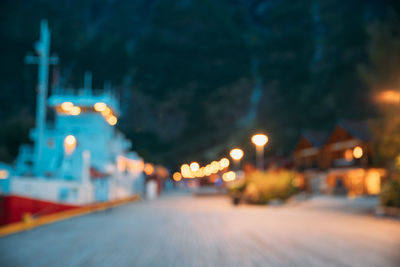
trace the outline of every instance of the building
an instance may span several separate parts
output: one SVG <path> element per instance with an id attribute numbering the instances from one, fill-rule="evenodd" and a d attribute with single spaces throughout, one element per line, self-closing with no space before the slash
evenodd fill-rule
<path id="1" fill-rule="evenodd" d="M 321 191 L 326 193 L 356 195 L 374 195 L 380 193 L 380 188 L 381 180 L 385 173 L 384 169 L 373 168 L 371 164 L 371 159 L 373 155 L 373 151 L 371 147 L 371 135 L 367 123 L 363 121 L 357 121 L 339 120 L 329 135 L 313 132 L 307 132 L 302 135 L 294 150 L 293 155 L 296 167 L 306 177 L 308 188 L 313 191 Z"/>
<path id="2" fill-rule="evenodd" d="M 295 166 L 298 170 L 302 170 L 319 169 L 321 164 L 320 160 L 321 160 L 320 154 L 323 147 L 324 143 L 328 136 L 327 132 L 305 131 L 301 136 L 294 149 L 293 154 L 293 158 Z"/>
<path id="3" fill-rule="evenodd" d="M 294 167 L 304 175 L 304 185 L 306 190 L 312 192 L 318 192 L 324 189 L 320 188 L 320 187 L 325 177 L 325 173 L 323 172 L 321 167 L 322 151 L 324 143 L 328 137 L 328 133 L 320 131 L 305 131 L 301 136 L 294 149 L 293 154 Z"/>

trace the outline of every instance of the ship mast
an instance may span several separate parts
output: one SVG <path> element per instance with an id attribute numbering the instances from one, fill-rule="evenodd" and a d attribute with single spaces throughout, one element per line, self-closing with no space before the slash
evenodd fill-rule
<path id="1" fill-rule="evenodd" d="M 34 153 L 34 172 L 37 176 L 41 175 L 41 168 L 42 150 L 44 143 L 44 135 L 46 120 L 46 116 L 48 84 L 48 80 L 49 64 L 57 64 L 58 60 L 57 56 L 51 57 L 49 56 L 50 52 L 50 40 L 51 34 L 48 25 L 47 20 L 41 20 L 40 29 L 40 40 L 35 43 L 35 49 L 38 56 L 29 55 L 24 59 L 27 64 L 39 64 L 37 93 L 36 118 L 36 129 Z"/>

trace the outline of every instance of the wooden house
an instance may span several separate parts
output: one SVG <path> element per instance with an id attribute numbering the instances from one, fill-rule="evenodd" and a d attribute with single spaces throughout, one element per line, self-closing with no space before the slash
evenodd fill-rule
<path id="1" fill-rule="evenodd" d="M 328 134 L 324 132 L 311 131 L 307 131 L 303 133 L 295 147 L 293 154 L 293 158 L 294 162 L 296 168 L 300 170 L 315 169 L 319 169 L 321 164 L 320 160 L 321 160 L 320 154 L 323 147 L 325 141 L 328 136 Z"/>
<path id="2" fill-rule="evenodd" d="M 373 152 L 371 145 L 371 136 L 369 128 L 365 121 L 347 121 L 343 120 L 338 122 L 327 140 L 321 153 L 321 168 L 326 170 L 326 183 L 328 192 L 338 194 L 346 194 L 350 196 L 363 195 L 377 195 L 380 191 L 382 178 L 385 176 L 385 169 L 374 168 L 370 165 Z"/>
<path id="3" fill-rule="evenodd" d="M 320 168 L 324 169 L 346 167 L 368 167 L 371 159 L 372 153 L 370 142 L 371 138 L 370 132 L 367 123 L 363 121 L 348 121 L 340 120 L 335 126 L 333 130 L 325 142 L 322 153 L 321 152 Z"/>
<path id="4" fill-rule="evenodd" d="M 324 179 L 324 174 L 321 170 L 321 152 L 323 148 L 325 141 L 328 136 L 327 132 L 305 131 L 301 136 L 294 149 L 293 154 L 293 159 L 295 168 L 303 174 L 304 180 L 303 182 L 305 190 L 311 192 L 317 192 L 321 191 L 320 185 L 322 180 Z"/>
<path id="5" fill-rule="evenodd" d="M 303 173 L 310 188 L 314 191 L 316 187 L 321 191 L 328 193 L 355 195 L 367 194 L 372 195 L 379 193 L 382 178 L 385 174 L 384 169 L 371 168 L 371 160 L 373 153 L 371 146 L 371 135 L 367 123 L 363 121 L 351 121 L 341 120 L 335 126 L 332 131 L 328 136 L 317 132 L 307 132 L 302 135 L 293 153 L 296 168 Z M 317 181 L 317 186 L 311 185 Z"/>

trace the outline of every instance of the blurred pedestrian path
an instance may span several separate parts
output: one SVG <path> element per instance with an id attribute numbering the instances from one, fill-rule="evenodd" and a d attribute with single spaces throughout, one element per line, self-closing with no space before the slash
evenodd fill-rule
<path id="1" fill-rule="evenodd" d="M 246 205 L 232 206 L 230 200 L 223 196 L 205 196 L 197 197 L 183 192 L 167 195 L 155 200 L 138 202 L 119 207 L 107 212 L 101 212 L 67 220 L 6 237 L 0 239 L 0 266 L 247 266 L 400 266 L 400 221 L 378 218 L 370 215 L 375 199 L 359 199 L 349 200 L 344 198 L 318 197 L 305 201 L 278 206 L 250 206 Z"/>

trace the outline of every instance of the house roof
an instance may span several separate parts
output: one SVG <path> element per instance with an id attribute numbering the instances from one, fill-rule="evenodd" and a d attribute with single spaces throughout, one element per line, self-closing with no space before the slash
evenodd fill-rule
<path id="1" fill-rule="evenodd" d="M 329 136 L 327 132 L 319 131 L 305 131 L 302 136 L 308 140 L 313 146 L 318 147 L 322 147 L 325 142 Z"/>
<path id="2" fill-rule="evenodd" d="M 366 121 L 346 120 L 339 120 L 337 124 L 337 125 L 342 127 L 352 135 L 358 138 L 363 141 L 367 141 L 371 140 L 371 134 L 370 130 Z"/>

